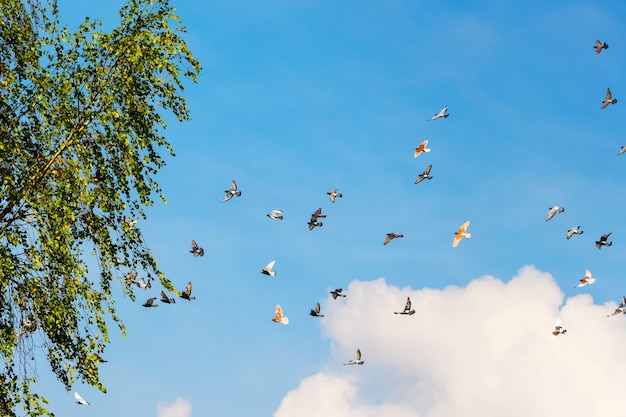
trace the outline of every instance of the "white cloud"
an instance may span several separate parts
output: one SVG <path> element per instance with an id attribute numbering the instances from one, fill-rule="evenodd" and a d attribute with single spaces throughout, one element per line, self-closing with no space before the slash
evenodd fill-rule
<path id="1" fill-rule="evenodd" d="M 448 287 L 442 290 L 399 288 L 389 285 L 382 279 L 369 282 L 353 281 L 347 290 L 348 297 L 340 301 L 328 300 L 323 321 L 323 332 L 334 342 L 331 362 L 326 369 L 302 381 L 298 387 L 285 396 L 274 417 L 343 416 L 445 417 L 455 415 L 467 417 L 535 417 L 607 415 L 618 415 L 623 412 L 623 371 L 626 367 L 626 321 L 623 316 L 605 317 L 616 308 L 616 304 L 595 305 L 589 295 L 583 294 L 570 298 L 563 304 L 563 295 L 551 275 L 525 266 L 515 278 L 506 283 L 490 276 L 475 279 L 465 287 Z M 353 357 L 357 346 L 361 349 L 365 363 L 362 367 L 340 365 Z M 401 311 L 408 295 L 416 312 L 413 316 L 394 315 L 393 311 Z M 550 336 L 558 317 L 569 332 L 557 337 Z"/>
<path id="2" fill-rule="evenodd" d="M 191 417 L 191 403 L 187 400 L 181 398 L 177 398 L 173 403 L 159 403 L 157 407 L 157 417 Z"/>

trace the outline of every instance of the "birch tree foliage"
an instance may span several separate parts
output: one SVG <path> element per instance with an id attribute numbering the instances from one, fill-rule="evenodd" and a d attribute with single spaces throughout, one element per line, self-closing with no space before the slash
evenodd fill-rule
<path id="1" fill-rule="evenodd" d="M 37 373 L 50 369 L 68 391 L 77 380 L 107 391 L 97 375 L 105 347 L 110 343 L 109 326 L 118 327 L 124 335 L 124 326 L 115 309 L 114 294 L 124 294 L 134 299 L 133 290 L 126 279 L 132 272 L 153 273 L 166 289 L 176 292 L 151 255 L 134 220 L 145 218 L 144 209 L 164 197 L 154 176 L 173 152 L 165 137 L 165 116 L 170 114 L 182 122 L 190 117 L 182 94 L 185 78 L 195 82 L 201 68 L 182 38 L 184 30 L 168 0 L 129 0 L 120 11 L 119 25 L 106 32 L 99 21 L 87 19 L 74 30 L 62 25 L 56 0 L 0 0 L 0 416 L 50 415 L 44 395 L 37 392 Z"/>

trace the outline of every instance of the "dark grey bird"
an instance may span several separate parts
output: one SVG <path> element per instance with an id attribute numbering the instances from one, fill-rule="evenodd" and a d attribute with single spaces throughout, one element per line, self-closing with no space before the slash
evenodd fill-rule
<path id="1" fill-rule="evenodd" d="M 394 314 L 407 315 L 413 315 L 415 312 L 415 310 L 411 309 L 411 302 L 410 297 L 407 297 L 407 300 L 405 304 L 404 310 L 400 312 L 394 312 Z"/>
<path id="2" fill-rule="evenodd" d="M 600 240 L 595 242 L 596 247 L 600 250 L 602 246 L 607 246 L 607 247 L 612 245 L 612 241 L 608 241 L 608 237 L 612 234 L 612 232 L 608 232 L 601 237 Z"/>
<path id="3" fill-rule="evenodd" d="M 195 257 L 201 256 L 200 257 L 204 256 L 204 249 L 198 246 L 194 239 L 193 241 L 192 239 L 191 244 L 192 250 L 189 252 Z"/>
<path id="4" fill-rule="evenodd" d="M 337 299 L 337 297 L 346 297 L 346 295 L 342 293 L 342 289 L 340 288 L 330 291 L 331 296 L 332 294 L 333 299 Z"/>
<path id="5" fill-rule="evenodd" d="M 431 164 L 424 170 L 422 174 L 421 173 L 415 181 L 415 184 L 417 184 L 421 182 L 426 179 L 429 180 L 433 179 L 431 178 L 433 177 L 429 175 L 432 168 L 432 164 Z"/>
<path id="6" fill-rule="evenodd" d="M 607 317 L 610 317 L 614 315 L 622 314 L 626 314 L 626 296 L 624 296 L 620 304 L 616 310 L 611 314 L 607 315 Z"/>
<path id="7" fill-rule="evenodd" d="M 268 217 L 275 220 L 283 220 L 282 210 L 273 210 L 266 216 Z"/>
<path id="8" fill-rule="evenodd" d="M 314 309 L 311 309 L 310 314 L 311 316 L 318 317 L 325 317 L 323 316 L 325 315 L 320 313 L 321 308 L 319 303 L 317 303 Z"/>
<path id="9" fill-rule="evenodd" d="M 606 91 L 605 99 L 602 103 L 601 109 L 605 109 L 607 107 L 611 104 L 615 104 L 617 103 L 617 99 L 612 98 L 612 94 L 610 88 L 607 88 L 607 93 Z"/>
<path id="10" fill-rule="evenodd" d="M 238 197 L 242 195 L 241 191 L 238 191 L 236 182 L 237 181 L 233 180 L 229 189 L 230 190 L 225 190 L 226 195 L 225 196 L 220 202 L 224 202 L 228 201 L 234 197 Z"/>
<path id="11" fill-rule="evenodd" d="M 141 306 L 149 308 L 152 307 L 158 307 L 158 304 L 154 304 L 154 301 L 158 298 L 155 297 L 151 298 L 150 298 Z"/>
<path id="12" fill-rule="evenodd" d="M 384 245 L 386 245 L 390 243 L 391 241 L 392 240 L 396 238 L 402 238 L 404 237 L 403 234 L 389 233 L 387 233 L 386 236 L 385 240 L 383 244 Z"/>
<path id="13" fill-rule="evenodd" d="M 576 226 L 567 231 L 566 238 L 569 240 L 573 235 L 578 234 L 576 235 L 581 235 L 585 232 L 579 228 L 582 226 Z"/>
<path id="14" fill-rule="evenodd" d="M 311 216 L 311 220 L 307 223 L 308 225 L 309 230 L 313 230 L 316 227 L 322 227 L 324 223 L 318 221 L 319 218 L 327 218 L 325 217 L 327 216 L 322 214 L 322 209 L 320 206 Z"/>
<path id="15" fill-rule="evenodd" d="M 175 303 L 177 301 L 173 298 L 170 298 L 166 295 L 164 291 L 161 291 L 161 299 L 160 301 L 164 303 L 171 304 Z"/>
<path id="16" fill-rule="evenodd" d="M 193 300 L 197 297 L 191 295 L 192 291 L 192 285 L 189 281 L 185 289 L 181 294 L 180 297 L 189 301 Z"/>
<path id="17" fill-rule="evenodd" d="M 596 54 L 600 54 L 603 49 L 608 49 L 609 45 L 605 42 L 603 43 L 599 41 L 601 40 L 596 40 L 594 48 L 596 52 Z"/>
<path id="18" fill-rule="evenodd" d="M 336 189 L 328 192 L 327 193 L 332 204 L 333 203 L 334 203 L 336 198 L 341 198 L 344 196 L 340 193 L 338 193 Z"/>

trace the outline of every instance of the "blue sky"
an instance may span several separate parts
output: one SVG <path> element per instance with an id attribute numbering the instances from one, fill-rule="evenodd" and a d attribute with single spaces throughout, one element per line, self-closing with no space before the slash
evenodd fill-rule
<path id="1" fill-rule="evenodd" d="M 401 309 L 408 294 L 441 294 L 479 287 L 486 306 L 492 303 L 490 287 L 478 278 L 489 275 L 506 284 L 524 270 L 550 282 L 517 303 L 491 312 L 495 317 L 507 317 L 512 311 L 532 311 L 546 299 L 545 332 L 549 335 L 561 305 L 609 313 L 626 293 L 623 282 L 626 229 L 624 222 L 626 155 L 616 156 L 622 144 L 626 85 L 623 81 L 626 6 L 620 2 L 419 1 L 341 2 L 291 1 L 188 1 L 173 2 L 187 29 L 187 43 L 204 68 L 198 84 L 185 88 L 192 120 L 183 124 L 170 121 L 167 136 L 176 154 L 157 177 L 168 201 L 148 209 L 148 219 L 137 222 L 164 272 L 180 290 L 191 280 L 197 300 L 145 309 L 140 305 L 146 298 L 159 295 L 160 288 L 137 292 L 137 303 L 121 297 L 117 306 L 129 333 L 124 339 L 115 330 L 100 373 L 108 394 L 78 383 L 75 389 L 93 405 L 80 408 L 58 382 L 51 379 L 46 364 L 38 364 L 41 393 L 51 400 L 50 409 L 60 416 L 144 415 L 161 417 L 286 415 L 278 408 L 291 391 L 295 415 L 308 415 L 297 394 L 319 379 L 321 387 L 359 386 L 351 406 L 401 404 L 407 416 L 439 416 L 424 404 L 403 403 L 401 390 L 377 389 L 374 376 L 390 382 L 390 370 L 368 358 L 364 367 L 342 367 L 360 345 L 379 353 L 372 332 L 378 325 L 357 318 L 394 293 L 396 310 Z M 116 23 L 120 0 L 97 6 L 74 0 L 59 0 L 61 14 L 74 26 L 85 16 L 102 19 L 106 27 Z M 360 306 L 350 296 L 334 302 L 327 292 L 338 287 L 364 291 Z M 473 237 L 452 249 L 453 232 L 468 219 Z M 327 216 L 322 227 L 309 232 L 306 223 L 319 206 Z M 243 194 L 226 203 L 219 203 L 234 178 Z M 278 302 L 291 322 L 286 327 L 270 321 Z M 593 241 L 609 231 L 614 246 L 597 251 Z M 598 279 L 592 286 L 574 288 L 587 269 Z M 307 316 L 317 301 L 330 312 L 321 320 Z M 620 102 L 600 111 L 607 86 Z M 431 163 L 433 180 L 414 185 L 415 178 Z M 189 252 L 191 238 L 206 250 L 203 258 L 193 258 Z M 427 138 L 432 152 L 413 158 L 413 149 Z M 622 317 L 613 317 L 611 331 L 625 336 L 626 328 Z M 545 223 L 548 207 L 562 205 L 566 211 Z M 261 268 L 275 259 L 276 277 L 260 275 Z M 458 320 L 474 311 L 471 306 L 453 305 Z M 596 38 L 609 43 L 609 49 L 596 56 L 593 47 Z M 565 240 L 567 229 L 580 224 L 585 234 Z M 445 106 L 449 106 L 450 118 L 426 121 Z M 281 223 L 265 217 L 273 208 L 285 211 Z M 336 189 L 345 196 L 331 204 L 325 192 Z M 382 243 L 388 232 L 405 234 L 385 247 Z M 397 325 L 392 314 L 381 327 Z M 364 330 L 349 338 L 354 325 Z"/>

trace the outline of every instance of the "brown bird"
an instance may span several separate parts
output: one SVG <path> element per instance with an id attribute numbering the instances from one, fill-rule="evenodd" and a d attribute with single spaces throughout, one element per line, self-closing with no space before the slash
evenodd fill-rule
<path id="1" fill-rule="evenodd" d="M 617 103 L 617 99 L 612 98 L 612 94 L 610 88 L 607 88 L 605 99 L 602 103 L 601 109 L 605 109 L 608 105 Z"/>
<path id="2" fill-rule="evenodd" d="M 596 54 L 600 54 L 600 52 L 604 49 L 608 49 L 609 45 L 605 42 L 603 43 L 598 40 L 596 40 L 594 48 L 595 48 Z"/>
<path id="3" fill-rule="evenodd" d="M 404 237 L 403 234 L 389 233 L 387 233 L 386 236 L 385 240 L 383 244 L 384 245 L 386 245 L 390 243 L 391 241 L 392 240 L 396 238 L 402 238 Z"/>
<path id="4" fill-rule="evenodd" d="M 457 232 L 455 232 L 455 236 L 453 240 L 453 247 L 457 247 L 459 243 L 463 238 L 468 239 L 470 239 L 472 235 L 466 231 L 469 226 L 471 222 L 468 220 L 462 225 L 461 226 Z"/>
<path id="5" fill-rule="evenodd" d="M 158 305 L 153 303 L 158 298 L 154 297 L 149 299 L 141 306 L 149 308 L 152 307 L 158 307 Z"/>
<path id="6" fill-rule="evenodd" d="M 189 281 L 185 289 L 181 294 L 180 297 L 189 301 L 193 300 L 197 297 L 191 295 L 192 291 L 192 285 Z"/>
<path id="7" fill-rule="evenodd" d="M 421 154 L 422 152 L 426 152 L 426 153 L 430 152 L 431 149 L 425 147 L 428 145 L 428 140 L 425 140 L 415 149 L 414 154 L 414 158 L 415 158 Z"/>
<path id="8" fill-rule="evenodd" d="M 277 304 L 275 310 L 275 315 L 272 319 L 273 322 L 279 323 L 279 322 L 285 325 L 286 325 L 290 322 L 289 321 L 288 317 L 284 316 L 282 310 L 281 306 Z"/>

